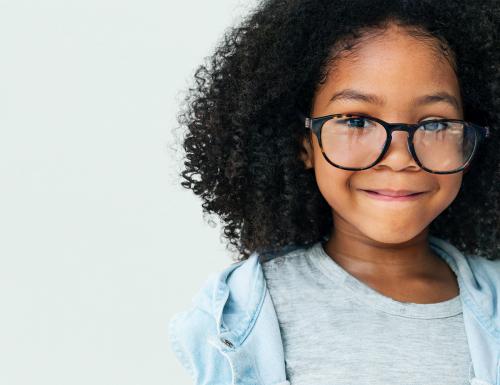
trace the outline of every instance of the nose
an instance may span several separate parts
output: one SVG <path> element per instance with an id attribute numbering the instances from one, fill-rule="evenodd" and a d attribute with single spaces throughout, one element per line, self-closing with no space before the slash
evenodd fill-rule
<path id="1" fill-rule="evenodd" d="M 396 130 L 392 132 L 392 137 L 390 145 L 388 149 L 388 152 L 395 149 L 398 150 L 402 150 L 402 152 L 407 154 L 407 155 L 411 157 L 411 154 L 409 150 L 408 143 L 408 139 L 409 133 L 398 129 L 397 127 Z"/>
<path id="2" fill-rule="evenodd" d="M 385 166 L 397 170 L 403 169 L 407 167 L 411 167 L 420 168 L 411 154 L 408 142 L 409 133 L 402 130 L 401 127 L 396 127 L 392 133 L 392 137 L 391 142 L 384 156 L 376 166 L 377 167 L 381 167 Z"/>

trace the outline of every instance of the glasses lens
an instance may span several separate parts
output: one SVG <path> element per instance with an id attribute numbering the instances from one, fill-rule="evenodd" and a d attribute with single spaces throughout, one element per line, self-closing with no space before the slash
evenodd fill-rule
<path id="1" fill-rule="evenodd" d="M 426 123 L 418 128 L 414 135 L 414 146 L 416 154 L 423 166 L 434 171 L 451 171 L 459 168 L 465 165 L 469 160 L 473 154 L 476 143 L 476 130 L 471 126 L 466 123 L 458 122 L 439 121 Z"/>
<path id="2" fill-rule="evenodd" d="M 321 139 L 323 150 L 330 161 L 342 167 L 355 168 L 362 168 L 370 166 L 380 155 L 385 143 L 387 135 L 384 127 L 377 122 L 364 117 L 334 117 L 324 123 L 321 130 Z"/>

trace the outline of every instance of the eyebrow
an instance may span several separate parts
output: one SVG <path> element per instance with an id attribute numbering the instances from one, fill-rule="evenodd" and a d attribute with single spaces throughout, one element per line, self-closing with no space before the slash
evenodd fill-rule
<path id="1" fill-rule="evenodd" d="M 374 94 L 365 94 L 356 90 L 347 88 L 336 93 L 330 98 L 330 103 L 336 100 L 359 101 L 375 104 L 381 106 L 385 104 L 385 100 L 382 98 Z M 443 102 L 448 104 L 460 111 L 460 104 L 456 97 L 445 91 L 440 91 L 432 94 L 420 96 L 413 101 L 414 105 L 421 106 L 439 102 Z"/>

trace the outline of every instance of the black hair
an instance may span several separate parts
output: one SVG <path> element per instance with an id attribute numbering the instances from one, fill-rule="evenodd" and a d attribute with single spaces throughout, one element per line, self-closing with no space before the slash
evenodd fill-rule
<path id="1" fill-rule="evenodd" d="M 470 169 L 464 174 L 460 191 L 454 201 L 430 224 L 429 233 L 448 241 L 464 253 L 477 255 L 490 259 L 500 258 L 499 232 L 500 204 L 500 149 L 499 134 L 500 112 L 500 56 L 499 41 L 500 3 L 496 1 L 456 0 L 270 0 L 261 2 L 238 25 L 228 29 L 208 60 L 195 70 L 195 85 L 186 95 L 184 109 L 178 114 L 178 123 L 187 129 L 182 145 L 185 152 L 182 186 L 200 196 L 204 213 L 217 215 L 222 220 L 223 234 L 239 253 L 237 261 L 244 260 L 254 251 L 261 253 L 278 251 L 286 246 L 308 246 L 329 236 L 333 226 L 331 209 L 319 191 L 312 168 L 306 170 L 300 156 L 303 139 L 307 133 L 302 122 L 297 118 L 296 110 L 309 112 L 316 87 L 325 79 L 327 70 L 339 53 L 352 51 L 363 36 L 383 31 L 390 20 L 407 29 L 409 34 L 423 41 L 437 42 L 436 48 L 450 60 L 459 80 L 465 120 L 490 127 L 491 135 L 480 148 Z"/>

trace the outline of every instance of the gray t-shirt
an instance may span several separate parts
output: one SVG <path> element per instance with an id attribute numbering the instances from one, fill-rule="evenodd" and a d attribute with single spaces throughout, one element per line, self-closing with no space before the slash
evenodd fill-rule
<path id="1" fill-rule="evenodd" d="M 297 249 L 261 263 L 272 301 L 275 305 L 284 346 L 287 379 L 294 385 L 464 385 L 469 384 L 469 376 L 472 365 L 463 320 L 460 296 L 439 303 L 423 304 L 396 301 L 382 294 L 351 275 L 325 253 L 321 241 L 308 248 Z"/>

